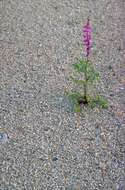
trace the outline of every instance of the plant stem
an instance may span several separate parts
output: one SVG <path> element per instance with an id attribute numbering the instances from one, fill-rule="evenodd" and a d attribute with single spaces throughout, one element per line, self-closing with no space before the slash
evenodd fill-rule
<path id="1" fill-rule="evenodd" d="M 84 99 L 87 104 L 87 65 L 86 63 L 85 70 L 85 78 L 84 91 Z M 88 57 L 87 60 L 88 62 Z"/>

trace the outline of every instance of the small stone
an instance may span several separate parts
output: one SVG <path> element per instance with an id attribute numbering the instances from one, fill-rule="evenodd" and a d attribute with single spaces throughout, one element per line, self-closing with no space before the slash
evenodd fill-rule
<path id="1" fill-rule="evenodd" d="M 123 50 L 122 49 L 119 45 L 118 50 L 119 51 Z"/>
<path id="2" fill-rule="evenodd" d="M 121 79 L 121 82 L 124 86 L 125 84 L 125 79 Z"/>
<path id="3" fill-rule="evenodd" d="M 59 159 L 57 157 L 53 157 L 52 160 L 53 161 L 57 161 Z"/>
<path id="4" fill-rule="evenodd" d="M 119 185 L 118 190 L 124 190 L 122 186 L 120 186 Z"/>
<path id="5" fill-rule="evenodd" d="M 125 117 L 125 113 L 122 111 L 117 111 L 116 113 L 118 117 Z"/>
<path id="6" fill-rule="evenodd" d="M 109 70 L 113 69 L 111 65 L 109 65 L 108 68 Z"/>
<path id="7" fill-rule="evenodd" d="M 59 97 L 59 101 L 62 102 L 63 101 L 63 97 Z"/>
<path id="8" fill-rule="evenodd" d="M 8 137 L 7 133 L 0 133 L 0 142 L 3 143 L 7 142 L 8 141 Z"/>
<path id="9" fill-rule="evenodd" d="M 123 126 L 119 123 L 118 125 L 117 123 L 117 127 L 120 128 Z"/>
<path id="10" fill-rule="evenodd" d="M 58 10 L 58 7 L 56 6 L 53 8 L 56 10 Z"/>
<path id="11" fill-rule="evenodd" d="M 49 127 L 45 127 L 44 130 L 45 131 L 49 131 L 51 129 Z"/>
<path id="12" fill-rule="evenodd" d="M 112 97 L 114 97 L 114 94 L 112 93 L 109 95 Z"/>

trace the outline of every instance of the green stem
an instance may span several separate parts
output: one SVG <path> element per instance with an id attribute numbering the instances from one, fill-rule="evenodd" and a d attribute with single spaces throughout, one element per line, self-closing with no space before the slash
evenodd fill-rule
<path id="1" fill-rule="evenodd" d="M 84 91 L 84 98 L 87 103 L 87 72 L 86 68 L 87 70 L 87 66 L 86 64 L 85 71 L 85 78 Z M 88 62 L 88 59 L 87 60 Z"/>

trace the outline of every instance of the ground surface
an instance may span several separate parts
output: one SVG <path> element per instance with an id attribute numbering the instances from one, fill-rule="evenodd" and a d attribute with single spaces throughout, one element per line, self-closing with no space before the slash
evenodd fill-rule
<path id="1" fill-rule="evenodd" d="M 1 16 L 0 25 L 0 126 L 0 190 L 125 190 L 125 103 L 124 96 L 125 88 L 125 68 L 123 62 L 123 55 L 125 46 L 124 27 L 124 4 L 123 0 L 0 0 L 0 12 Z M 65 90 L 71 87 L 67 77 L 71 70 L 71 64 L 75 62 L 76 57 L 82 56 L 81 28 L 89 15 L 93 29 L 93 52 L 91 59 L 96 68 L 99 70 L 102 77 L 101 90 L 105 95 L 109 102 L 109 108 L 105 110 L 85 108 L 81 114 L 76 114 L 72 113 L 70 104 L 63 95 Z"/>

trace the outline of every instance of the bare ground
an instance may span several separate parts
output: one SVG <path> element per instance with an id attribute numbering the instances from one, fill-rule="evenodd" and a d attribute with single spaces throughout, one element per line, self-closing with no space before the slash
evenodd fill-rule
<path id="1" fill-rule="evenodd" d="M 124 30 L 124 11 L 125 3 L 121 0 L 45 0 L 0 0 L 1 11 L 0 30 L 0 129 L 0 190 L 125 190 L 125 96 L 125 69 L 123 57 L 125 45 Z M 93 29 L 93 47 L 91 59 L 102 76 L 102 81 L 99 85 L 101 92 L 108 99 L 109 107 L 107 110 L 84 108 L 81 114 L 76 114 L 72 113 L 70 104 L 66 99 L 64 95 L 65 89 L 70 90 L 73 86 L 67 78 L 72 71 L 70 66 L 78 58 L 82 56 L 83 52 L 81 37 L 81 29 L 89 15 Z"/>

